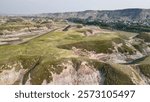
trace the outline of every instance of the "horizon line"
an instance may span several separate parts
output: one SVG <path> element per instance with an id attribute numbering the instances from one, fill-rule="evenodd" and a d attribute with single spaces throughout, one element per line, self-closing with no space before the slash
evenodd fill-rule
<path id="1" fill-rule="evenodd" d="M 20 15 L 24 16 L 33 15 L 46 14 L 50 13 L 51 14 L 60 13 L 64 13 L 77 12 L 91 11 L 114 11 L 121 10 L 134 9 L 148 10 L 150 9 L 150 8 L 134 8 L 130 7 L 132 8 L 123 8 L 109 9 L 101 9 L 103 10 L 96 9 L 92 9 L 80 10 L 76 10 L 72 11 L 74 10 L 70 11 L 61 11 L 63 12 L 60 11 L 56 12 L 58 11 L 54 12 L 47 12 L 35 13 L 31 13 L 27 14 L 23 13 L 17 13 L 19 14 L 15 13 L 17 14 L 13 13 L 7 13 L 9 14 L 5 13 L 0 13 L 0 16 L 4 16 L 2 15 L 6 16 L 10 16 L 13 15 L 11 16 L 15 15 L 13 16 L 17 15 L 15 16 L 19 15 L 22 16 Z"/>

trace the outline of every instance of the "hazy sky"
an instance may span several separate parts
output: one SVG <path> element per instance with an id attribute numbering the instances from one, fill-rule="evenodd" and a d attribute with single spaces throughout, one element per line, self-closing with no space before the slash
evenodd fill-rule
<path id="1" fill-rule="evenodd" d="M 40 13 L 57 12 L 75 11 L 92 10 L 106 10 L 115 9 L 132 8 L 150 8 L 150 0 L 0 0 L 0 13 L 9 14 L 30 14 L 35 13 L 33 14 Z"/>

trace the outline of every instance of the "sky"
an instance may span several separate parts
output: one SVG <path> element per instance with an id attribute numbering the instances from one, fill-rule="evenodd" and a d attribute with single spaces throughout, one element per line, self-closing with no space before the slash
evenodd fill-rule
<path id="1" fill-rule="evenodd" d="M 61 12 L 76 11 L 93 10 L 113 10 L 117 9 L 134 8 L 142 8 L 149 9 L 150 7 L 150 0 L 0 0 L 0 13 L 7 14 L 30 14 L 47 13 Z"/>

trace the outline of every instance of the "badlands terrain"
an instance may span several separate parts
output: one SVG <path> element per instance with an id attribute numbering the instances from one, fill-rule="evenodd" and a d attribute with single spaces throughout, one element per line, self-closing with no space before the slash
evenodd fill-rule
<path id="1" fill-rule="evenodd" d="M 150 83 L 150 18 L 150 14 L 149 10 L 137 10 L 133 10 L 105 11 L 90 11 L 75 13 L 71 13 L 43 14 L 32 16 L 1 16 L 0 19 L 0 84 L 9 85 L 149 85 Z M 94 13 L 95 15 L 89 14 Z"/>

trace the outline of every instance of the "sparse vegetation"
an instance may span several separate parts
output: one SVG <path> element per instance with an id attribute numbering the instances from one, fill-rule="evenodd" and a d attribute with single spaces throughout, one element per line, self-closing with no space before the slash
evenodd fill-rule
<path id="1" fill-rule="evenodd" d="M 140 70 L 140 72 L 146 76 L 146 77 L 150 78 L 150 65 L 148 64 L 142 64 L 138 66 Z"/>
<path id="2" fill-rule="evenodd" d="M 122 53 L 126 53 L 133 54 L 134 52 L 135 51 L 126 45 L 122 45 L 124 46 L 118 48 L 118 51 Z"/>
<path id="3" fill-rule="evenodd" d="M 103 66 L 100 70 L 103 74 L 104 72 L 105 79 L 104 84 L 107 85 L 133 85 L 134 84 L 131 80 L 129 76 L 118 70 L 111 67 L 112 66 L 107 65 Z"/>
<path id="4" fill-rule="evenodd" d="M 146 33 L 142 33 L 138 35 L 135 37 L 142 39 L 146 42 L 150 42 L 150 34 Z"/>
<path id="5" fill-rule="evenodd" d="M 66 23 L 58 20 L 54 25 L 59 28 L 53 31 L 24 43 L 16 45 L 8 45 L 0 46 L 0 74 L 4 70 L 9 70 L 13 67 L 9 67 L 16 65 L 15 68 L 17 72 L 22 68 L 26 72 L 23 79 L 22 83 L 25 84 L 30 75 L 31 78 L 31 84 L 36 85 L 40 85 L 45 81 L 49 83 L 54 80 L 52 74 L 56 74 L 59 75 L 66 68 L 61 64 L 69 61 L 73 63 L 71 64 L 77 72 L 81 66 L 82 62 L 84 61 L 88 62 L 88 66 L 94 68 L 102 74 L 104 78 L 104 85 L 132 85 L 134 84 L 131 79 L 129 72 L 122 72 L 125 70 L 122 68 L 118 68 L 119 64 L 117 62 L 116 65 L 117 67 L 112 66 L 112 65 L 108 60 L 115 56 L 114 60 L 117 60 L 117 54 L 114 47 L 118 46 L 119 53 L 119 57 L 122 57 L 121 54 L 126 55 L 120 60 L 126 60 L 125 57 L 127 55 L 133 55 L 134 51 L 131 47 L 126 45 L 129 38 L 135 35 L 127 32 L 113 31 L 109 25 L 102 22 L 101 23 L 97 22 L 82 22 L 89 25 L 98 25 L 98 26 L 111 29 L 111 30 L 102 29 L 96 28 L 96 30 L 89 26 L 79 25 L 81 24 L 75 25 L 70 25 L 66 27 Z M 52 26 L 50 22 L 45 18 L 44 19 L 40 18 L 36 18 L 32 20 L 28 18 L 29 24 L 22 19 L 17 21 L 14 19 L 0 25 L 0 29 L 1 31 L 0 35 L 3 35 L 4 30 L 11 32 L 19 30 L 23 28 L 29 28 L 26 30 L 32 31 L 32 27 L 39 29 L 42 27 L 46 27 L 46 25 L 50 23 L 49 28 L 50 30 Z M 137 63 L 142 65 L 139 66 L 140 71 L 146 76 L 149 77 L 149 65 L 146 65 L 150 62 L 145 60 L 144 58 L 143 62 Z M 85 54 L 90 54 L 94 56 L 94 58 L 86 56 L 82 56 L 74 52 L 73 47 L 75 47 L 75 50 L 80 50 L 87 53 Z M 134 47 L 142 53 L 143 49 L 140 45 L 135 43 Z M 116 29 L 120 29 L 125 26 L 117 25 Z M 148 37 L 142 34 L 142 37 L 137 37 L 139 38 Z M 85 33 L 89 33 L 93 36 L 89 36 Z M 140 79 L 138 75 L 136 74 L 138 78 Z M 121 46 L 118 44 L 123 44 Z M 37 61 L 40 59 L 40 62 Z M 144 66 L 143 63 L 146 63 Z M 95 57 L 97 55 L 99 57 Z"/>
<path id="6" fill-rule="evenodd" d="M 93 25 L 98 26 L 102 28 L 109 29 L 115 29 L 124 31 L 133 32 L 141 33 L 142 32 L 150 32 L 150 27 L 149 26 L 139 25 L 138 23 L 134 23 L 130 22 L 130 24 L 126 24 L 122 21 L 110 22 L 95 20 L 91 21 L 90 19 L 86 19 L 74 18 L 69 18 L 68 20 L 72 22 L 73 22 L 85 25 Z"/>
<path id="7" fill-rule="evenodd" d="M 104 81 L 104 85 L 133 85 L 134 84 L 130 78 L 129 76 L 115 68 L 114 68 L 110 65 L 108 64 L 95 61 L 91 61 L 91 64 L 94 65 L 95 68 L 99 70 L 102 75 L 103 73 L 103 76 L 105 80 Z"/>
<path id="8" fill-rule="evenodd" d="M 75 43 L 63 45 L 57 46 L 60 48 L 68 49 L 72 49 L 72 47 L 74 47 L 88 50 L 89 51 L 94 51 L 98 53 L 111 53 L 111 49 L 110 51 L 109 49 L 113 48 L 112 43 L 112 41 L 116 42 L 120 42 L 120 39 L 114 39 L 110 40 L 99 40 L 95 41 L 97 40 L 93 41 L 83 41 Z"/>

